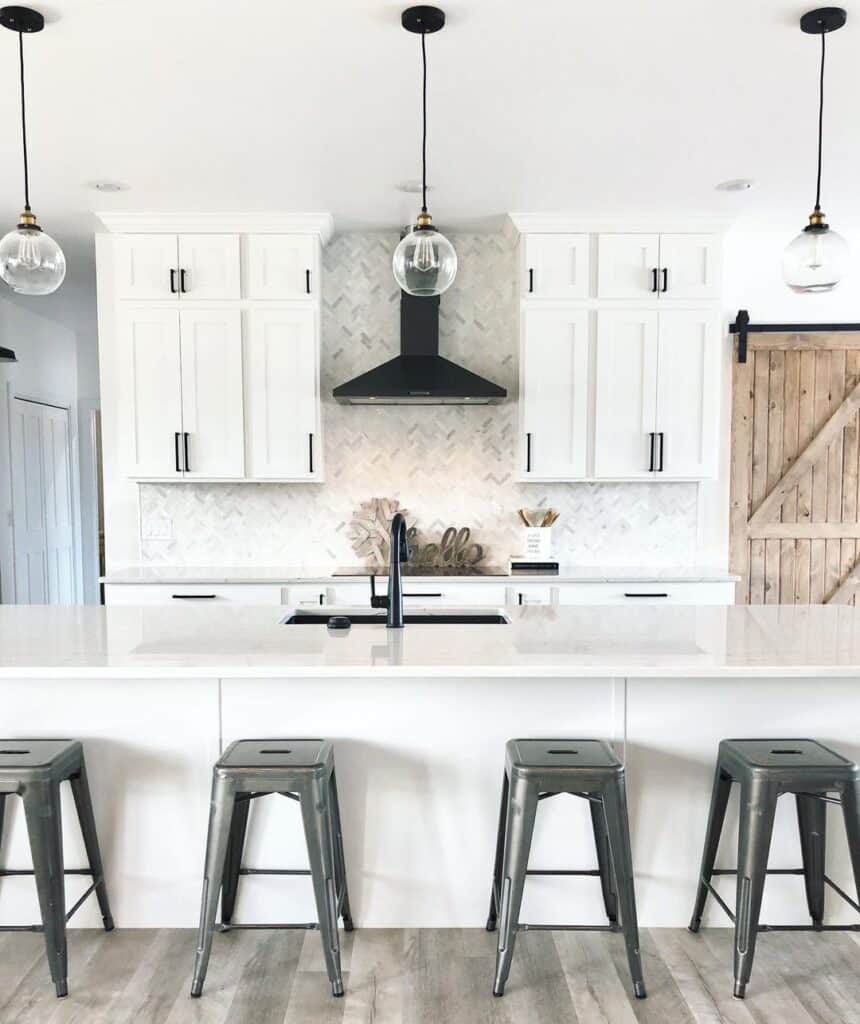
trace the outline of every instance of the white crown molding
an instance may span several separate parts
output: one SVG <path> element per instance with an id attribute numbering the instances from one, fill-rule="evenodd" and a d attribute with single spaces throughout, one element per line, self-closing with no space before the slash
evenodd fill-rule
<path id="1" fill-rule="evenodd" d="M 521 234 L 542 233 L 658 232 L 725 232 L 733 222 L 731 218 L 704 215 L 672 213 L 664 216 L 654 215 L 611 215 L 579 214 L 561 211 L 536 213 L 520 212 L 509 212 L 506 219 L 505 232 L 515 239 Z"/>
<path id="2" fill-rule="evenodd" d="M 330 240 L 334 232 L 334 221 L 332 215 L 324 212 L 290 213 L 279 212 L 227 213 L 205 212 L 201 213 L 143 212 L 113 211 L 94 213 L 108 231 L 114 233 L 280 233 L 313 234 L 319 236 L 322 246 Z"/>

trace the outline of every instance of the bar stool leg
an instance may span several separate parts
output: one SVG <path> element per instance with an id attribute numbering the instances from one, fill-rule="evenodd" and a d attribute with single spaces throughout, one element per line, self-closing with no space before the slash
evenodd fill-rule
<path id="1" fill-rule="evenodd" d="M 646 998 L 646 991 L 642 968 L 639 942 L 632 859 L 627 810 L 625 781 L 622 776 L 603 792 L 603 809 L 605 813 L 611 855 L 616 877 L 616 883 L 629 966 L 636 998 Z"/>
<path id="2" fill-rule="evenodd" d="M 699 881 L 694 909 L 689 928 L 691 932 L 698 932 L 709 891 L 706 884 L 711 882 L 732 784 L 731 778 L 725 775 L 718 764 L 715 772 L 705 841 L 700 870 Z"/>
<path id="3" fill-rule="evenodd" d="M 334 829 L 328 795 L 328 780 L 315 779 L 301 792 L 301 806 L 324 955 L 333 995 L 339 997 L 344 995 L 339 947 L 335 857 L 334 848 Z"/>
<path id="4" fill-rule="evenodd" d="M 738 853 L 734 964 L 734 996 L 743 998 L 751 975 L 757 937 L 760 912 L 778 793 L 777 787 L 770 783 L 744 780 L 741 784 L 741 794 Z"/>
<path id="5" fill-rule="evenodd" d="M 335 837 L 336 866 L 338 871 L 338 892 L 342 895 L 341 908 L 341 914 L 345 932 L 352 932 L 354 927 L 352 919 L 348 893 L 348 888 L 340 811 L 336 779 L 336 774 L 333 770 L 330 783 L 331 807 Z"/>
<path id="6" fill-rule="evenodd" d="M 519 917 L 538 801 L 537 791 L 526 779 L 512 778 L 509 784 L 509 796 L 506 803 L 505 820 L 504 850 L 501 874 L 500 908 L 500 920 L 494 989 L 494 995 L 503 996 L 513 957 L 519 922 Z"/>
<path id="7" fill-rule="evenodd" d="M 802 859 L 808 908 L 814 928 L 820 929 L 823 921 L 825 906 L 825 884 L 824 880 L 826 841 L 826 803 L 813 796 L 802 794 L 796 794 L 796 800 Z"/>
<path id="8" fill-rule="evenodd" d="M 609 848 L 609 841 L 605 815 L 601 804 L 592 798 L 589 803 L 604 905 L 609 923 L 617 924 L 617 895 L 614 884 L 613 869 Z"/>
<path id="9" fill-rule="evenodd" d="M 841 794 L 843 813 L 853 871 L 858 902 L 860 902 L 860 781 L 845 785 Z"/>
<path id="10" fill-rule="evenodd" d="M 58 998 L 68 995 L 64 876 L 59 783 L 28 783 L 22 795 L 48 959 L 51 976 Z"/>
<path id="11" fill-rule="evenodd" d="M 5 804 L 7 794 L 3 793 L 0 793 L 0 848 L 2 848 L 3 828 L 4 824 Z"/>
<path id="12" fill-rule="evenodd" d="M 85 763 L 82 757 L 79 775 L 71 777 L 70 782 L 93 882 L 96 886 L 95 892 L 99 905 L 105 931 L 113 931 L 114 923 L 110 907 L 94 816 Z"/>
<path id="13" fill-rule="evenodd" d="M 503 774 L 503 781 L 497 831 L 497 842 L 494 863 L 493 878 L 488 917 L 485 929 L 490 933 L 496 929 L 498 911 L 497 894 L 500 898 L 501 886 L 501 878 L 504 848 L 506 820 L 509 786 L 506 770 Z"/>
<path id="14" fill-rule="evenodd" d="M 201 912 L 191 992 L 192 997 L 199 997 L 202 993 L 210 955 L 218 906 L 223 880 L 225 862 L 235 801 L 235 792 L 233 782 L 215 773 L 213 780 L 201 906 Z"/>
<path id="15" fill-rule="evenodd" d="M 251 800 L 248 794 L 237 794 L 235 798 L 230 829 L 230 834 L 225 859 L 224 874 L 221 898 L 221 920 L 226 924 L 232 921 L 237 895 L 240 876 L 241 864 Z"/>

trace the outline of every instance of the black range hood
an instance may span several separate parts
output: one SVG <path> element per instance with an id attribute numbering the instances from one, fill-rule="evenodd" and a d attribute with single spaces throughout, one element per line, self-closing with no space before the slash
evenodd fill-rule
<path id="1" fill-rule="evenodd" d="M 17 362 L 17 358 L 13 350 L 0 346 L 0 362 Z"/>
<path id="2" fill-rule="evenodd" d="M 480 405 L 499 403 L 508 396 L 505 389 L 439 355 L 439 296 L 417 297 L 401 291 L 401 355 L 333 389 L 333 397 L 342 404 L 411 405 L 443 405 L 447 404 Z"/>

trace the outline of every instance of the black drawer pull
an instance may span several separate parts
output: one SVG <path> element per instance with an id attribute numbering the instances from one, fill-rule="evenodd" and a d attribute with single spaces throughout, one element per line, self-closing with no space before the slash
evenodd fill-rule
<path id="1" fill-rule="evenodd" d="M 306 269 L 305 275 L 306 293 L 311 294 L 311 269 Z"/>
<path id="2" fill-rule="evenodd" d="M 174 446 L 175 450 L 175 467 L 177 473 L 181 472 L 180 460 L 179 443 L 180 433 L 175 431 L 174 439 L 175 437 L 175 442 Z"/>
<path id="3" fill-rule="evenodd" d="M 442 592 L 414 592 L 410 593 L 404 593 L 403 597 L 440 598 L 444 596 Z"/>
<path id="4" fill-rule="evenodd" d="M 180 293 L 187 293 L 186 280 L 186 269 L 180 269 L 179 275 L 180 281 Z"/>
<path id="5" fill-rule="evenodd" d="M 651 593 L 643 592 L 642 593 L 636 592 L 624 592 L 624 598 L 668 598 L 669 594 L 666 592 L 655 592 Z"/>
<path id="6" fill-rule="evenodd" d="M 662 268 L 662 293 L 667 292 L 668 288 L 668 268 Z"/>
<path id="7" fill-rule="evenodd" d="M 652 276 L 652 280 L 651 293 L 658 293 L 658 268 L 654 267 L 651 272 Z"/>
<path id="8" fill-rule="evenodd" d="M 650 442 L 650 449 L 649 472 L 654 472 L 656 468 L 656 436 L 655 432 L 649 432 Z"/>
<path id="9" fill-rule="evenodd" d="M 534 293 L 534 272 L 533 268 L 529 268 L 528 275 L 529 273 L 529 284 L 528 289 L 529 293 Z"/>
<path id="10" fill-rule="evenodd" d="M 313 438 L 314 437 L 313 433 L 309 433 L 309 473 L 313 474 L 314 470 L 314 461 Z"/>
<path id="11" fill-rule="evenodd" d="M 532 467 L 531 466 L 531 443 L 532 437 L 531 433 L 526 433 L 526 472 L 530 472 Z"/>
<path id="12" fill-rule="evenodd" d="M 170 292 L 175 295 L 177 291 L 176 286 L 176 270 L 172 267 L 169 272 L 170 288 Z"/>
<path id="13" fill-rule="evenodd" d="M 657 472 L 663 472 L 664 468 L 664 455 L 665 437 L 664 432 L 658 432 L 657 436 L 659 439 L 659 460 L 657 466 Z"/>
<path id="14" fill-rule="evenodd" d="M 183 435 L 184 440 L 183 444 L 184 454 L 185 471 L 190 473 L 191 469 L 189 455 L 189 433 L 185 432 Z"/>
<path id="15" fill-rule="evenodd" d="M 171 599 L 186 600 L 207 600 L 216 598 L 216 594 L 211 593 L 209 594 L 173 594 Z"/>

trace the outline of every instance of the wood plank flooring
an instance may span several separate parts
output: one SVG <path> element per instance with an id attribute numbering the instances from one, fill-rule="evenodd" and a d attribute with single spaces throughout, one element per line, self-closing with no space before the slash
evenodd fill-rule
<path id="1" fill-rule="evenodd" d="M 344 938 L 345 998 L 331 998 L 316 932 L 240 932 L 216 936 L 205 993 L 198 1001 L 188 997 L 195 938 L 191 930 L 70 931 L 70 997 L 56 1000 L 44 959 L 41 935 L 0 934 L 0 1024 L 569 1024 L 860 1024 L 860 934 L 765 934 L 760 937 L 752 982 L 745 1002 L 732 998 L 732 937 L 729 929 L 708 929 L 695 936 L 684 930 L 650 929 L 641 934 L 648 999 L 632 999 L 622 939 L 618 934 L 533 932 L 520 934 L 508 989 L 502 999 L 491 996 L 495 937 L 481 930 L 360 930 Z"/>

